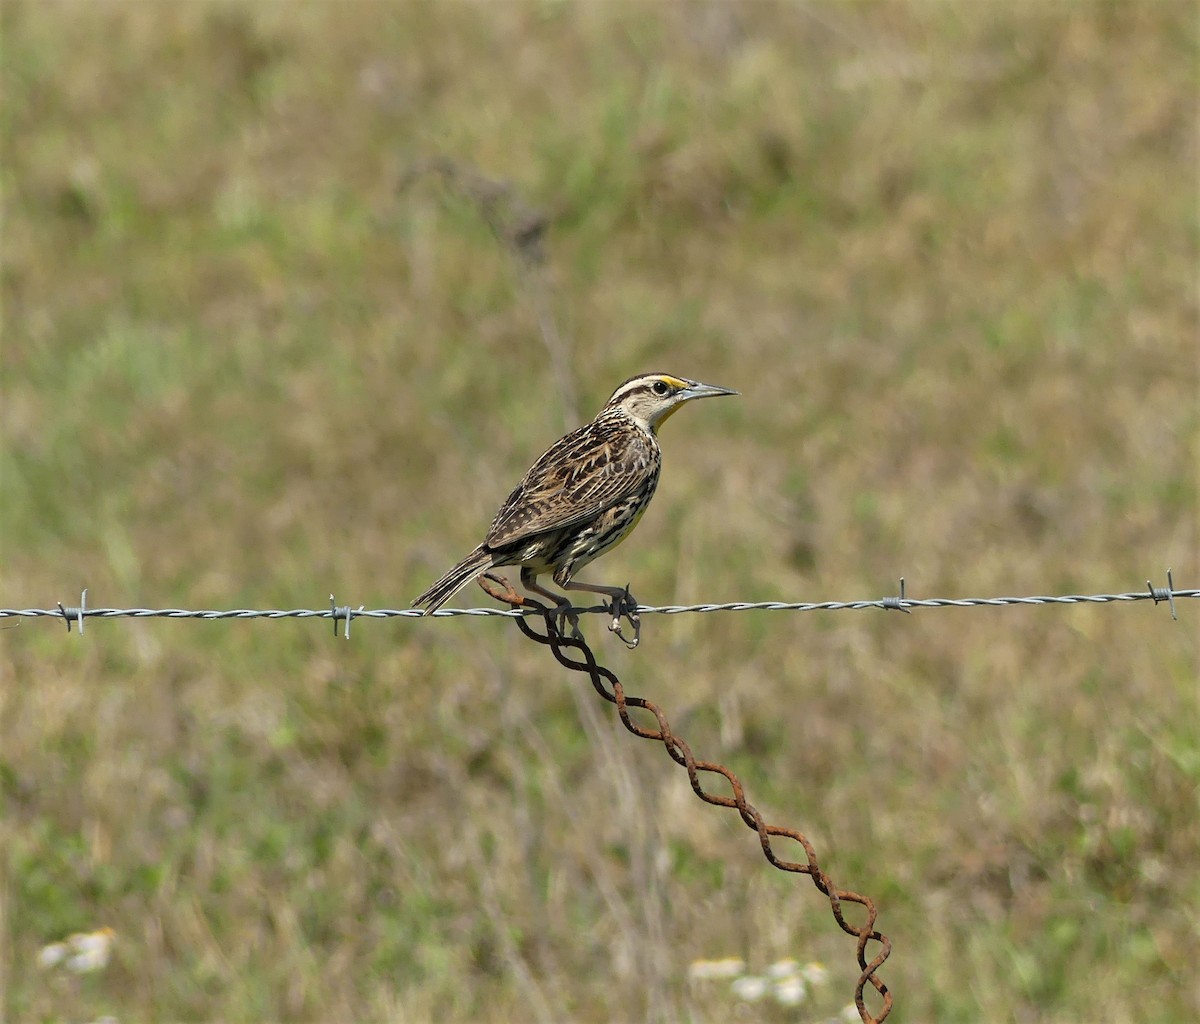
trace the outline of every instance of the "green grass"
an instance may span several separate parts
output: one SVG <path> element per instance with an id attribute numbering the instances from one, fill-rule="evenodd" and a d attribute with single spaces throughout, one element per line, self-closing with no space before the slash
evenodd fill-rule
<path id="1" fill-rule="evenodd" d="M 51 607 L 88 587 L 91 606 L 277 607 L 402 606 L 471 546 L 530 459 L 635 371 L 661 368 L 740 389 L 742 399 L 692 408 L 666 426 L 664 484 L 636 536 L 589 575 L 632 584 L 643 602 L 881 597 L 906 575 L 911 597 L 1130 590 L 1172 565 L 1179 587 L 1197 582 L 1197 39 L 1194 4 L 243 4 L 7 4 L 0 6 L 4 194 L 0 606 Z M 614 728 L 610 709 L 503 621 L 356 621 L 348 644 L 318 622 L 90 621 L 82 639 L 45 620 L 0 631 L 0 1015 L 12 1020 L 730 1020 L 825 1020 L 851 1001 L 855 951 L 809 883 L 772 872 L 737 818 L 700 804 L 664 753 Z M 650 618 L 634 654 L 591 625 L 595 648 L 630 690 L 660 702 L 699 755 L 731 765 L 769 820 L 806 831 L 836 883 L 877 898 L 897 1021 L 1175 1021 L 1197 1017 L 1200 749 L 1194 602 L 1179 602 L 1180 623 L 1152 605 Z M 823 961 L 831 978 L 795 1016 L 686 982 L 693 958 Z M 86 979 L 39 971 L 37 949 L 69 932 L 107 926 L 119 933 L 113 964 Z M 505 237 L 529 205 L 550 218 L 543 265 L 531 269 Z M 487 209 L 480 175 L 508 189 Z M 538 317 L 562 334 L 549 352 Z"/>

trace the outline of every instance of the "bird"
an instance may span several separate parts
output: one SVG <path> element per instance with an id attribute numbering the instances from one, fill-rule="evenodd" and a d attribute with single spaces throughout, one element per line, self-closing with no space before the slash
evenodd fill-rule
<path id="1" fill-rule="evenodd" d="M 484 540 L 412 603 L 430 615 L 463 587 L 489 569 L 520 565 L 520 580 L 526 590 L 550 599 L 560 623 L 571 622 L 578 636 L 578 625 L 569 598 L 540 586 L 537 577 L 548 572 L 563 590 L 595 593 L 611 598 L 612 628 L 629 646 L 636 646 L 620 635 L 619 618 L 625 614 L 637 630 L 636 605 L 627 588 L 580 582 L 573 578 L 580 569 L 624 540 L 643 516 L 659 481 L 662 457 L 656 430 L 688 401 L 704 398 L 737 395 L 737 391 L 665 373 L 647 373 L 634 376 L 620 384 L 594 419 L 559 439 L 535 462 L 498 510 Z"/>

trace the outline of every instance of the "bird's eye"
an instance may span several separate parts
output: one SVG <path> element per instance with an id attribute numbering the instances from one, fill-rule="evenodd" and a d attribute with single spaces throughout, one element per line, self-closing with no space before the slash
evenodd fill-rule
<path id="1" fill-rule="evenodd" d="M 669 392 L 669 387 L 664 381 L 655 381 L 651 388 L 655 395 L 662 397 L 667 395 Z"/>

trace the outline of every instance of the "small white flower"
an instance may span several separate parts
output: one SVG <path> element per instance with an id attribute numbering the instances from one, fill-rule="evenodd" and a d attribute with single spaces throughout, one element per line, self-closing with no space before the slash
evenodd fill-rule
<path id="1" fill-rule="evenodd" d="M 792 976 L 776 981 L 773 990 L 774 999 L 779 1005 L 792 1007 L 797 1006 L 804 1002 L 807 995 L 806 987 L 803 979 L 797 975 Z"/>
<path id="2" fill-rule="evenodd" d="M 688 969 L 688 977 L 690 981 L 721 980 L 735 978 L 745 972 L 745 963 L 741 958 L 730 957 L 714 960 L 699 959 L 692 962 Z"/>
<path id="3" fill-rule="evenodd" d="M 775 962 L 768 967 L 765 973 L 768 978 L 776 981 L 792 977 L 800 973 L 800 967 L 796 960 L 792 958 L 786 958 Z"/>
<path id="4" fill-rule="evenodd" d="M 40 966 L 47 969 L 60 965 L 75 973 L 89 973 L 101 970 L 106 967 L 110 959 L 115 933 L 112 928 L 106 927 L 90 933 L 75 933 L 62 942 L 51 943 L 40 950 L 37 960 Z"/>
<path id="5" fill-rule="evenodd" d="M 825 983 L 828 979 L 828 970 L 822 963 L 814 961 L 807 964 L 801 969 L 800 974 L 809 985 L 814 986 L 819 986 Z M 855 1012 L 857 1017 L 857 1008 Z"/>
<path id="6" fill-rule="evenodd" d="M 54 942 L 43 947 L 38 953 L 38 963 L 41 968 L 48 969 L 60 964 L 68 955 L 68 945 L 63 942 Z"/>
<path id="7" fill-rule="evenodd" d="M 751 975 L 746 975 L 736 979 L 732 984 L 731 989 L 736 998 L 749 1002 L 756 1002 L 760 1000 L 767 994 L 769 983 L 765 978 Z"/>

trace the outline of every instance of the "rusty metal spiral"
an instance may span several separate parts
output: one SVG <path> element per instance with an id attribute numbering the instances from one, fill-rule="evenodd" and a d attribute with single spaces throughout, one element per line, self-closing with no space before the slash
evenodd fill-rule
<path id="1" fill-rule="evenodd" d="M 618 677 L 599 662 L 581 635 L 566 635 L 557 627 L 554 610 L 533 600 L 516 596 L 505 580 L 495 579 L 506 584 L 505 591 L 495 590 L 483 579 L 480 584 L 493 598 L 540 612 L 546 631 L 540 632 L 531 625 L 537 618 L 522 616 L 514 620 L 524 636 L 548 648 L 564 668 L 587 675 L 598 695 L 615 706 L 622 723 L 629 732 L 640 738 L 661 741 L 672 760 L 686 769 L 692 789 L 705 803 L 736 809 L 746 826 L 757 832 L 764 856 L 776 869 L 810 876 L 816 888 L 829 900 L 831 911 L 840 929 L 857 939 L 857 961 L 861 972 L 855 987 L 855 1005 L 864 1024 L 880 1024 L 890 1015 L 894 996 L 876 973 L 891 953 L 891 941 L 875 927 L 877 912 L 873 899 L 852 891 L 838 888 L 820 865 L 813 845 L 801 831 L 767 823 L 757 808 L 747 800 L 743 786 L 737 776 L 725 765 L 697 759 L 686 741 L 674 734 L 662 709 L 650 699 L 627 695 Z M 805 861 L 793 861 L 781 858 L 772 845 L 772 838 L 792 839 L 804 849 Z M 733 796 L 724 796 L 706 791 L 701 781 L 702 772 L 721 776 L 728 782 Z M 866 922 L 857 927 L 845 918 L 842 903 L 860 904 L 866 912 Z M 865 1005 L 864 990 L 869 983 L 884 1001 L 878 1015 L 873 1015 Z M 655 717 L 657 729 L 643 727 L 633 720 L 629 708 L 642 709 Z M 867 959 L 868 944 L 875 943 L 880 947 L 872 959 Z"/>

